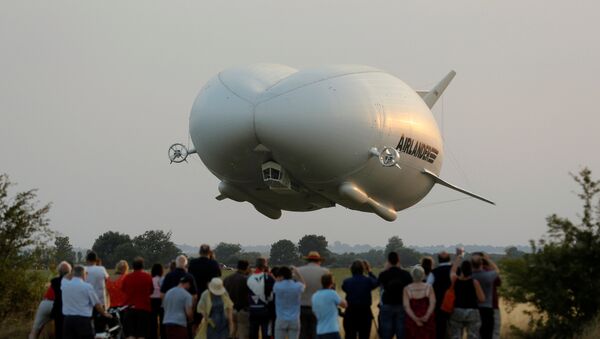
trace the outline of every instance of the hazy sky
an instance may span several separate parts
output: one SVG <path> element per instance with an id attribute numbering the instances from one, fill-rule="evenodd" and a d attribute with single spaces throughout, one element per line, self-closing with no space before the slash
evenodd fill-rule
<path id="1" fill-rule="evenodd" d="M 600 84 L 600 26 L 598 1 L 172 1 L 159 3 L 143 1 L 0 1 L 0 172 L 7 172 L 20 190 L 39 188 L 40 202 L 54 202 L 50 215 L 52 228 L 70 237 L 76 246 L 90 246 L 97 235 L 111 229 L 135 235 L 149 229 L 172 230 L 175 242 L 193 245 L 223 241 L 266 245 L 284 237 L 296 242 L 303 234 L 320 233 L 332 241 L 381 245 L 392 235 L 400 235 L 408 245 L 471 243 L 500 245 L 524 243 L 545 233 L 545 217 L 552 213 L 574 218 L 582 206 L 574 193 L 577 187 L 568 174 L 588 165 L 598 179 L 600 175 L 600 112 L 597 101 Z M 496 208 L 473 199 L 437 204 L 464 196 L 443 187 L 435 187 L 427 198 L 413 208 L 400 212 L 397 221 L 389 223 L 374 215 L 338 207 L 309 213 L 285 212 L 280 220 L 273 221 L 256 212 L 250 204 L 216 200 L 218 179 L 211 175 L 196 155 L 184 165 L 169 165 L 167 150 L 173 142 L 187 142 L 188 114 L 196 94 L 208 79 L 226 67 L 257 62 L 276 62 L 299 68 L 338 63 L 356 63 L 374 66 L 392 73 L 416 89 L 429 89 L 451 69 L 458 71 L 455 79 L 433 111 L 445 138 L 446 157 L 441 177 L 496 201 Z"/>

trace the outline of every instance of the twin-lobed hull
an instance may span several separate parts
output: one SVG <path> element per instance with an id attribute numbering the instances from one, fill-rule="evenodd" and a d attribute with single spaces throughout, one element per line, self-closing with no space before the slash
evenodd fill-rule
<path id="1" fill-rule="evenodd" d="M 258 64 L 223 71 L 208 82 L 196 98 L 190 116 L 190 134 L 197 153 L 210 171 L 222 181 L 219 187 L 222 198 L 251 202 L 258 211 L 272 218 L 279 218 L 281 210 L 308 211 L 340 204 L 348 208 L 376 213 L 387 220 L 395 220 L 395 212 L 414 205 L 426 195 L 435 183 L 430 176 L 423 174 L 424 169 L 439 176 L 443 159 L 443 145 L 439 130 L 429 108 L 420 95 L 399 79 L 376 68 L 353 65 L 336 65 L 298 71 L 287 66 L 271 64 Z M 398 167 L 383 167 L 372 149 L 382 150 L 386 147 L 398 148 Z M 289 181 L 283 181 L 264 176 L 278 172 Z"/>

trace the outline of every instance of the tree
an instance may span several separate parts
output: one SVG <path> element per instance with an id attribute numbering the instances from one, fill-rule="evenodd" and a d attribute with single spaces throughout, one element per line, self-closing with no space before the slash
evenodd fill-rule
<path id="1" fill-rule="evenodd" d="M 312 234 L 314 235 L 306 235 L 299 240 L 298 247 L 299 252 L 303 256 L 307 256 L 310 251 L 317 251 L 321 256 L 327 260 L 331 257 L 330 252 L 327 247 L 328 243 L 324 236 L 319 236 Z"/>
<path id="2" fill-rule="evenodd" d="M 401 238 L 397 236 L 392 236 L 392 237 L 388 239 L 388 242 L 385 249 L 385 253 L 386 257 L 390 252 L 399 252 L 405 247 Z"/>
<path id="3" fill-rule="evenodd" d="M 269 259 L 271 265 L 292 265 L 297 263 L 299 258 L 298 251 L 297 247 L 292 241 L 284 239 L 285 240 L 280 240 L 272 244 L 270 251 L 270 261 Z"/>
<path id="4" fill-rule="evenodd" d="M 151 230 L 145 232 L 141 235 L 137 236 L 133 239 L 133 245 L 137 254 L 142 256 L 148 266 L 157 263 L 165 264 L 172 260 L 182 252 L 171 240 L 172 231 L 166 232 L 159 230 Z"/>
<path id="5" fill-rule="evenodd" d="M 242 251 L 242 248 L 240 244 L 234 244 L 221 242 L 214 248 L 214 252 L 217 260 L 220 262 L 231 266 L 236 264 Z"/>
<path id="6" fill-rule="evenodd" d="M 63 261 L 67 261 L 72 264 L 75 263 L 76 255 L 70 242 L 68 236 L 56 236 L 55 241 L 55 245 L 54 254 L 56 263 Z"/>
<path id="7" fill-rule="evenodd" d="M 52 233 L 48 228 L 49 220 L 46 216 L 50 209 L 50 203 L 38 208 L 36 200 L 36 189 L 17 193 L 9 198 L 9 187 L 13 185 L 6 174 L 0 174 L 0 273 L 0 311 L 0 319 L 5 319 L 9 316 L 15 317 L 34 310 L 44 287 L 47 277 L 35 268 L 41 269 L 40 260 L 47 252 L 46 244 L 49 240 Z M 5 320 L 9 325 L 11 320 Z M 4 326 L 1 320 L 0 327 Z"/>
<path id="8" fill-rule="evenodd" d="M 527 303 L 536 307 L 536 312 L 531 312 L 529 336 L 537 338 L 576 337 L 585 323 L 593 319 L 598 315 L 600 302 L 600 271 L 598 264 L 600 257 L 600 200 L 598 196 L 600 192 L 600 181 L 592 180 L 591 171 L 585 167 L 578 175 L 571 175 L 583 191 L 577 195 L 583 201 L 583 213 L 577 223 L 553 214 L 547 218 L 548 237 L 537 242 L 531 241 L 532 252 L 515 258 L 506 258 L 501 262 L 504 274 L 505 283 L 502 292 L 506 299 L 514 303 Z"/>
<path id="9" fill-rule="evenodd" d="M 131 239 L 129 235 L 117 232 L 107 231 L 99 236 L 95 241 L 92 247 L 92 249 L 98 256 L 102 261 L 104 266 L 109 267 L 114 267 L 117 262 L 123 258 L 118 257 L 116 251 L 115 253 L 116 248 L 125 243 L 131 243 Z"/>
<path id="10" fill-rule="evenodd" d="M 137 250 L 134 246 L 132 242 L 124 242 L 119 245 L 115 248 L 114 252 L 112 255 L 113 258 L 119 258 L 116 260 L 124 260 L 128 262 L 132 262 L 136 256 L 140 255 Z"/>

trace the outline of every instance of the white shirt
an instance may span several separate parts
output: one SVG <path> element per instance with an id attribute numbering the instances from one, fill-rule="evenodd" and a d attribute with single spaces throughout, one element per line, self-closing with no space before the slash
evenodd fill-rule
<path id="1" fill-rule="evenodd" d="M 102 266 L 93 265 L 95 266 L 86 266 L 85 268 L 88 274 L 86 281 L 92 286 L 98 297 L 100 301 L 100 303 L 108 307 L 106 293 L 106 288 L 105 281 L 109 276 L 105 268 Z"/>
<path id="2" fill-rule="evenodd" d="M 75 277 L 70 280 L 63 278 L 61 283 L 62 299 L 62 313 L 66 316 L 76 316 L 91 317 L 93 309 L 96 304 L 101 304 L 92 286 L 78 277 Z"/>

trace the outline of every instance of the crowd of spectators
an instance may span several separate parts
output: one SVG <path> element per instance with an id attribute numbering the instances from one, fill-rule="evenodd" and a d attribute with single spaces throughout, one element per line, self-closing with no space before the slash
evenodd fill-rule
<path id="1" fill-rule="evenodd" d="M 114 314 L 118 314 L 125 338 L 202 339 L 256 339 L 260 338 L 289 339 L 341 339 L 340 320 L 342 316 L 344 338 L 370 339 L 373 332 L 382 339 L 399 338 L 462 338 L 466 331 L 467 338 L 498 339 L 500 323 L 497 289 L 500 283 L 498 268 L 486 254 L 477 252 L 465 260 L 463 250 L 458 248 L 452 263 L 450 253 L 440 252 L 437 256 L 437 268 L 432 257 L 423 257 L 421 263 L 409 269 L 402 268 L 398 254 L 390 251 L 385 266 L 376 276 L 368 262 L 359 259 L 350 266 L 351 276 L 340 282 L 344 297 L 337 293 L 335 278 L 328 269 L 322 266 L 323 260 L 318 252 L 311 252 L 304 258 L 306 264 L 299 267 L 289 266 L 269 267 L 266 258 L 258 258 L 252 268 L 245 259 L 238 262 L 236 271 L 221 279 L 221 269 L 208 245 L 201 245 L 198 257 L 190 260 L 182 254 L 169 265 L 167 274 L 162 264 L 153 264 L 148 274 L 143 258 L 133 259 L 131 272 L 127 261 L 117 262 L 114 274 L 110 276 L 95 253 L 88 252 L 85 266 L 61 262 L 57 268 L 58 276 L 52 279 L 37 312 L 30 338 L 35 339 L 48 320 L 54 320 L 54 338 L 91 338 L 115 325 Z M 373 304 L 373 291 L 379 289 L 379 303 Z"/>

